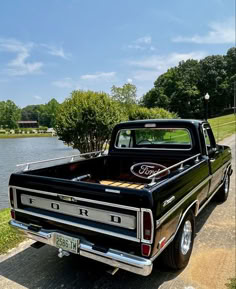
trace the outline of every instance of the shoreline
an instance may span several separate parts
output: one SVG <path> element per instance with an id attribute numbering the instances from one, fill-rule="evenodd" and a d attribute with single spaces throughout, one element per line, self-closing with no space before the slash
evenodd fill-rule
<path id="1" fill-rule="evenodd" d="M 24 138 L 39 137 L 56 137 L 56 135 L 52 135 L 51 133 L 42 133 L 38 134 L 32 133 L 34 134 L 13 134 L 9 135 L 11 134 L 4 135 L 6 134 L 1 135 L 0 133 L 0 139 L 4 139 L 17 138 Z"/>

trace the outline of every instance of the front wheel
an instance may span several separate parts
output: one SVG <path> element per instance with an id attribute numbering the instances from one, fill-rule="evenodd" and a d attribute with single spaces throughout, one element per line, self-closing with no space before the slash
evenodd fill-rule
<path id="1" fill-rule="evenodd" d="M 230 183 L 230 176 L 228 173 L 226 176 L 223 184 L 216 194 L 217 199 L 219 202 L 223 202 L 227 200 L 228 199 Z"/>
<path id="2" fill-rule="evenodd" d="M 163 259 L 165 264 L 169 267 L 176 270 L 182 269 L 182 268 L 186 267 L 189 261 L 192 251 L 194 241 L 195 229 L 195 217 L 191 209 L 186 215 L 183 220 L 175 237 L 171 244 L 164 250 L 163 255 Z"/>

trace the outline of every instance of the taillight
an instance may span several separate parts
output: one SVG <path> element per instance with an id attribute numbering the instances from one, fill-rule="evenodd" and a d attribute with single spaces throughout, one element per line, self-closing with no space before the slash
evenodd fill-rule
<path id="1" fill-rule="evenodd" d="M 152 221 L 152 217 L 151 212 L 147 211 L 144 211 L 143 214 L 143 237 L 144 241 L 152 241 L 153 225 Z"/>
<path id="2" fill-rule="evenodd" d="M 13 210 L 11 210 L 11 218 L 14 219 L 15 219 L 15 211 Z"/>
<path id="3" fill-rule="evenodd" d="M 13 190 L 11 187 L 9 190 L 9 195 L 10 203 L 11 207 L 14 207 L 14 203 Z"/>
<path id="4" fill-rule="evenodd" d="M 141 251 L 142 255 L 148 257 L 150 255 L 151 251 L 151 245 L 146 244 L 142 244 L 141 247 Z"/>

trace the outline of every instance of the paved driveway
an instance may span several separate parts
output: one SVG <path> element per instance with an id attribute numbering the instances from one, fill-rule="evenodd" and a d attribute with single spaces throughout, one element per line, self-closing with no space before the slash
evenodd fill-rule
<path id="1" fill-rule="evenodd" d="M 200 214 L 197 219 L 197 233 L 193 251 L 190 262 L 185 270 L 178 272 L 167 272 L 163 270 L 161 264 L 156 260 L 152 274 L 147 277 L 139 276 L 120 270 L 113 276 L 106 274 L 107 266 L 100 263 L 97 263 L 82 257 L 73 255 L 60 259 L 57 256 L 57 249 L 47 246 L 37 250 L 30 247 L 31 241 L 27 241 L 21 244 L 18 248 L 13 250 L 5 256 L 0 256 L 0 289 L 22 288 L 37 289 L 35 288 L 49 289 L 59 288 L 104 289 L 112 288 L 117 289 L 154 289 L 158 288 L 165 289 L 169 288 L 184 289 L 224 289 L 228 278 L 235 276 L 236 272 L 235 267 L 235 170 L 231 178 L 230 196 L 226 203 L 221 204 L 211 201 Z M 233 166 L 235 169 L 235 135 L 224 140 L 223 143 L 231 146 L 233 153 Z"/>

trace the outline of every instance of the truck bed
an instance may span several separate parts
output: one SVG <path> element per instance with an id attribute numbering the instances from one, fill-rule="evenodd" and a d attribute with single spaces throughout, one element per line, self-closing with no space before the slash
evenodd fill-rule
<path id="1" fill-rule="evenodd" d="M 60 179 L 78 183 L 86 183 L 106 186 L 132 189 L 139 190 L 144 188 L 153 181 L 147 176 L 143 178 L 136 175 L 131 172 L 132 166 L 145 163 L 150 164 L 157 164 L 164 168 L 164 169 L 169 168 L 168 173 L 155 179 L 155 184 L 166 178 L 169 178 L 179 173 L 180 169 L 180 166 L 174 166 L 183 160 L 179 158 L 178 159 L 174 158 L 165 159 L 160 157 L 149 159 L 151 158 L 129 157 L 119 158 L 112 156 L 104 156 L 102 157 L 98 157 L 91 159 L 85 159 L 65 164 L 22 172 L 23 174 L 30 175 Z M 189 162 L 185 163 L 181 170 L 194 164 L 194 160 L 190 160 Z"/>

